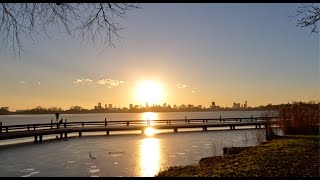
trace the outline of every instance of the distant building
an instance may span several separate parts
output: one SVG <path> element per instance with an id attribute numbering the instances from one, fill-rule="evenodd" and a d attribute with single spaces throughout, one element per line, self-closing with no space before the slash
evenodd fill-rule
<path id="1" fill-rule="evenodd" d="M 108 104 L 105 104 L 105 109 L 108 109 Z"/>
<path id="2" fill-rule="evenodd" d="M 215 106 L 215 102 L 212 102 L 212 106 Z"/>
<path id="3" fill-rule="evenodd" d="M 135 109 L 139 109 L 139 105 L 135 105 L 134 107 Z"/>
<path id="4" fill-rule="evenodd" d="M 247 101 L 246 99 L 244 106 L 245 110 L 248 106 L 247 105 Z"/>
<path id="5" fill-rule="evenodd" d="M 146 102 L 146 107 L 148 110 L 149 107 L 148 102 Z"/>
<path id="6" fill-rule="evenodd" d="M 190 104 L 188 104 L 187 107 L 190 108 L 194 108 L 194 105 Z"/>
<path id="7" fill-rule="evenodd" d="M 98 105 L 98 109 L 102 109 L 101 102 L 99 102 Z"/>
<path id="8" fill-rule="evenodd" d="M 133 109 L 133 104 L 129 104 L 129 109 Z"/>
<path id="9" fill-rule="evenodd" d="M 238 103 L 234 102 L 233 105 L 234 106 L 231 108 L 235 109 L 240 109 L 241 105 L 240 107 L 240 103 Z"/>
<path id="10" fill-rule="evenodd" d="M 109 109 L 112 109 L 112 104 L 109 104 Z"/>
<path id="11" fill-rule="evenodd" d="M 175 109 L 177 109 L 178 108 L 175 103 L 173 107 Z"/>
<path id="12" fill-rule="evenodd" d="M 184 104 L 183 104 L 178 107 L 181 109 L 186 108 L 188 107 Z"/>
<path id="13" fill-rule="evenodd" d="M 164 102 L 163 107 L 166 108 L 167 106 L 166 102 L 165 104 Z"/>

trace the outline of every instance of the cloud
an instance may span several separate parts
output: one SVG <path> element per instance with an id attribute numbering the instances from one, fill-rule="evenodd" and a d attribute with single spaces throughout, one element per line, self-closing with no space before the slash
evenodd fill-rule
<path id="1" fill-rule="evenodd" d="M 36 84 L 40 85 L 42 83 L 40 81 Z"/>
<path id="2" fill-rule="evenodd" d="M 185 88 L 186 86 L 187 85 L 179 84 L 180 83 L 177 84 L 178 88 Z"/>
<path id="3" fill-rule="evenodd" d="M 85 81 L 90 82 L 94 81 L 90 79 L 85 79 Z"/>
<path id="4" fill-rule="evenodd" d="M 74 83 L 80 83 L 84 81 L 80 79 L 76 79 L 78 80 L 74 81 Z"/>
<path id="5" fill-rule="evenodd" d="M 111 88 L 113 86 L 117 86 L 124 83 L 124 81 L 121 81 L 109 79 L 101 79 L 96 82 L 99 84 L 104 85 L 108 85 L 108 88 Z"/>
<path id="6" fill-rule="evenodd" d="M 26 84 L 26 82 L 25 81 L 21 81 L 18 83 L 22 84 Z"/>
<path id="7" fill-rule="evenodd" d="M 82 78 L 81 79 L 77 79 L 73 82 L 75 83 L 79 83 L 84 82 L 86 81 L 87 82 L 92 82 L 93 80 L 86 78 L 88 79 Z"/>
<path id="8" fill-rule="evenodd" d="M 190 92 L 195 93 L 197 92 L 193 90 Z"/>

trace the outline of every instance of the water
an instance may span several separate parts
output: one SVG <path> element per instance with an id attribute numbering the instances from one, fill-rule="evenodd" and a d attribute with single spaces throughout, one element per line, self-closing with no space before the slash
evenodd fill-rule
<path id="1" fill-rule="evenodd" d="M 233 146 L 253 146 L 258 144 L 264 140 L 262 129 L 238 129 L 234 130 L 227 130 L 201 131 L 170 133 L 163 132 L 148 136 L 137 133 L 128 135 L 122 134 L 111 134 L 110 136 L 100 135 L 94 135 L 100 133 L 86 133 L 91 136 L 73 137 L 69 137 L 67 141 L 59 139 L 44 137 L 44 142 L 40 144 L 35 144 L 31 142 L 27 142 L 16 144 L 11 144 L 20 140 L 10 140 L 10 143 L 3 143 L 0 147 L 0 176 L 7 176 L 23 177 L 36 176 L 67 176 L 87 177 L 91 176 L 153 176 L 160 171 L 170 166 L 186 165 L 196 163 L 202 158 L 215 155 L 222 155 L 222 147 Z M 237 112 L 201 112 L 197 113 L 193 112 L 187 113 L 159 113 L 103 114 L 63 115 L 63 117 L 74 121 L 102 120 L 106 115 L 108 120 L 124 120 L 143 119 L 146 115 L 158 119 L 172 119 L 188 117 L 189 118 L 216 118 L 220 116 L 225 117 L 241 117 L 260 116 L 261 112 L 253 111 L 248 112 L 241 111 Z M 0 121 L 13 124 L 27 122 L 33 123 L 52 118 L 55 115 L 21 115 L 17 116 L 0 116 Z"/>
<path id="2" fill-rule="evenodd" d="M 136 120 L 159 119 L 184 119 L 185 117 L 190 118 L 218 118 L 221 116 L 222 118 L 235 117 L 251 117 L 251 115 L 255 117 L 260 116 L 263 111 L 217 111 L 213 112 L 171 112 L 149 113 L 108 113 L 86 114 L 60 114 L 59 118 L 67 119 L 68 122 L 79 121 L 104 121 L 105 117 L 108 121 L 129 120 Z M 50 123 L 52 118 L 55 122 L 55 114 L 44 114 L 40 115 L 0 115 L 0 121 L 5 125 L 25 124 L 30 123 Z"/>

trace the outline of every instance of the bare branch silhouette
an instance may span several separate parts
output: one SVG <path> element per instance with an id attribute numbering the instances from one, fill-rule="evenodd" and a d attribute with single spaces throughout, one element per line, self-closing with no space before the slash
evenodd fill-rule
<path id="1" fill-rule="evenodd" d="M 27 39 L 31 39 L 34 43 L 33 36 L 45 35 L 45 37 L 50 38 L 50 34 L 48 31 L 51 26 L 55 26 L 67 33 L 67 36 L 75 37 L 76 36 L 80 37 L 88 43 L 91 42 L 95 43 L 99 40 L 102 44 L 113 47 L 115 46 L 114 42 L 115 38 L 119 40 L 120 38 L 119 32 L 124 28 L 117 22 L 117 18 L 126 18 L 126 13 L 127 11 L 140 8 L 140 5 L 135 3 L 1 3 L 0 8 L 0 32 L 1 48 L 9 48 L 15 56 L 18 55 L 20 56 L 23 51 L 23 47 L 22 40 Z"/>
<path id="2" fill-rule="evenodd" d="M 319 22 L 320 18 L 320 9 L 319 4 L 314 5 L 316 4 L 306 5 L 302 4 L 302 6 L 298 7 L 295 17 L 297 18 L 297 27 L 302 27 L 300 28 L 309 27 L 311 28 L 311 33 L 317 33 L 319 32 L 317 24 Z"/>

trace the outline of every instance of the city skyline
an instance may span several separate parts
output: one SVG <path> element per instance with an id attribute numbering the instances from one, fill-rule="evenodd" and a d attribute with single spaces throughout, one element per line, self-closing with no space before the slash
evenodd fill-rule
<path id="1" fill-rule="evenodd" d="M 67 109 L 76 104 L 85 108 L 90 108 L 95 106 L 97 102 L 107 102 L 116 106 L 125 107 L 131 103 L 145 105 L 145 100 L 159 104 L 193 104 L 209 106 L 212 100 L 224 107 L 232 107 L 234 102 L 242 102 L 248 101 L 250 105 L 256 107 L 262 105 L 288 103 L 295 101 L 319 101 L 320 88 L 319 39 L 319 34 L 312 33 L 307 29 L 296 28 L 296 20 L 290 17 L 295 14 L 299 4 L 233 4 L 141 4 L 142 8 L 129 12 L 127 19 L 121 21 L 126 28 L 119 34 L 124 38 L 116 44 L 117 48 L 108 48 L 81 43 L 79 39 L 66 38 L 63 33 L 59 33 L 52 27 L 51 39 L 39 37 L 35 39 L 35 44 L 30 40 L 24 40 L 25 46 L 21 59 L 12 59 L 8 51 L 0 51 L 0 107 L 10 107 L 10 110 L 29 109 L 39 106 L 46 107 L 59 107 Z"/>

